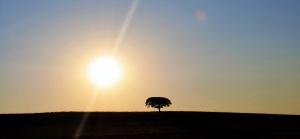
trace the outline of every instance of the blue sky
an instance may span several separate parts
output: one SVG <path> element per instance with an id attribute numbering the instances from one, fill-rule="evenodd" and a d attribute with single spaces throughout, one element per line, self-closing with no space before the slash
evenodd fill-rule
<path id="1" fill-rule="evenodd" d="M 199 0 L 155 0 L 151 1 L 141 0 L 133 17 L 119 50 L 118 55 L 126 68 L 124 80 L 115 89 L 102 93 L 95 105 L 95 111 L 146 111 L 144 104 L 145 99 L 150 96 L 165 96 L 173 99 L 173 106 L 167 110 L 219 111 L 242 112 L 279 113 L 299 114 L 300 90 L 299 84 L 300 80 L 300 12 L 298 0 Z M 110 1 L 92 0 L 73 1 L 49 0 L 40 1 L 36 0 L 21 1 L 11 0 L 0 0 L 0 9 L 0 113 L 59 111 L 80 111 L 84 110 L 90 99 L 93 89 L 86 78 L 85 71 L 86 66 L 93 57 L 110 51 L 117 36 L 131 4 L 131 0 L 114 0 Z"/>

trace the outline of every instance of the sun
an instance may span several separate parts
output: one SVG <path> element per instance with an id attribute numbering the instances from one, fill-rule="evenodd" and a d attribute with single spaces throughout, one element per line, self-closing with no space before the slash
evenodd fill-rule
<path id="1" fill-rule="evenodd" d="M 88 72 L 88 77 L 91 81 L 94 84 L 98 87 L 109 87 L 116 84 L 121 78 L 122 76 L 122 67 L 118 60 L 115 57 L 111 56 L 103 56 L 95 59 L 88 65 L 88 69 L 87 74 Z"/>

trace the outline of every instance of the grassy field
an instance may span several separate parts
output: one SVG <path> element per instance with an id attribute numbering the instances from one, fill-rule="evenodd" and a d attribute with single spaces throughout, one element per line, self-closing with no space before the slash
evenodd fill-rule
<path id="1" fill-rule="evenodd" d="M 184 138 L 186 139 L 195 138 L 199 139 L 204 138 L 259 138 L 263 139 L 268 138 L 276 139 L 283 138 L 300 138 L 300 116 L 290 115 L 247 114 L 235 113 L 192 112 L 163 112 L 159 113 L 155 112 L 91 112 L 83 129 L 80 139 L 152 139 L 158 138 L 165 139 L 175 139 Z M 21 114 L 4 114 L 0 115 L 0 139 L 9 139 L 13 138 L 24 139 L 30 138 L 35 139 L 72 139 L 74 137 L 84 113 L 80 112 L 59 112 L 55 113 Z"/>

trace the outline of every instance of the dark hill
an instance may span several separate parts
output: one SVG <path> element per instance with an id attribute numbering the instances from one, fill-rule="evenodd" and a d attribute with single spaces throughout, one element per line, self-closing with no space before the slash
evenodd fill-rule
<path id="1" fill-rule="evenodd" d="M 233 113 L 194 112 L 164 112 L 160 113 L 154 112 L 91 112 L 82 133 L 80 139 L 98 139 L 102 138 L 107 139 L 153 139 L 158 138 L 167 139 L 186 138 L 184 139 L 197 138 L 197 139 L 204 138 L 259 138 L 263 139 L 268 138 L 276 139 L 283 138 L 300 138 L 300 116 L 290 115 L 249 114 Z M 84 114 L 80 112 L 59 112 L 57 113 L 21 114 L 4 114 L 0 115 L 0 139 L 7 139 L 16 138 L 23 139 L 27 138 L 54 139 L 72 139 Z"/>

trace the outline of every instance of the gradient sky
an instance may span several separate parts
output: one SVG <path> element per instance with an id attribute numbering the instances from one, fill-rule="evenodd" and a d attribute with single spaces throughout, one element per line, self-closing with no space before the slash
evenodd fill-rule
<path id="1" fill-rule="evenodd" d="M 96 90 L 87 78 L 86 67 L 96 57 L 110 52 L 120 31 L 132 1 L 128 0 L 83 0 L 79 1 L 63 0 L 0 0 L 0 113 L 46 112 L 53 111 L 85 111 L 94 94 L 98 94 L 93 110 L 98 111 L 149 111 L 154 109 L 147 109 L 144 104 L 147 97 L 154 96 L 164 96 L 171 99 L 174 105 L 164 110 L 209 111 L 273 113 L 292 114 L 300 114 L 300 0 L 179 0 L 141 0 L 118 51 L 118 56 L 124 68 L 125 72 L 123 79 L 114 88 L 105 90 Z"/>

